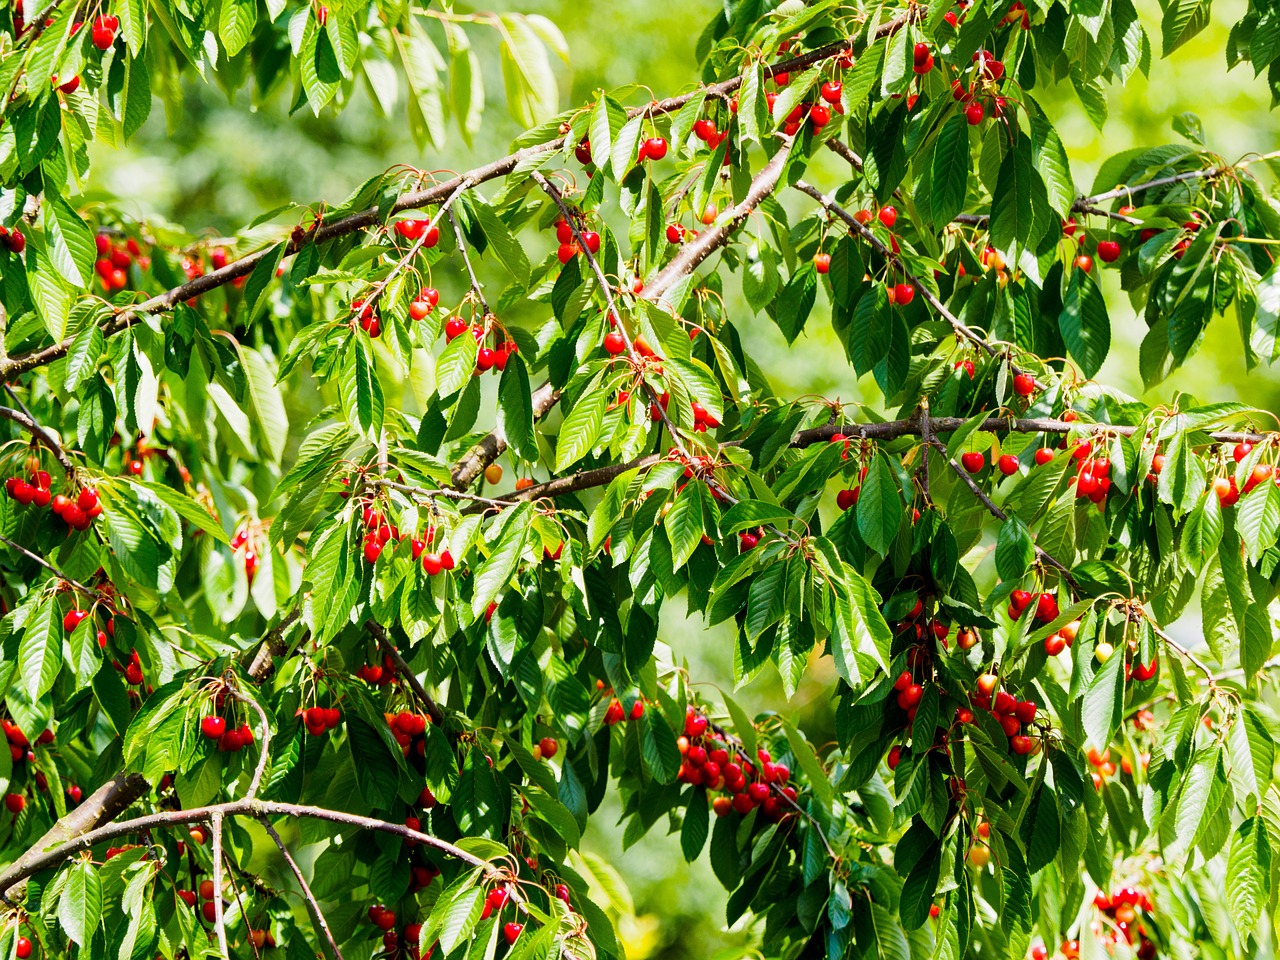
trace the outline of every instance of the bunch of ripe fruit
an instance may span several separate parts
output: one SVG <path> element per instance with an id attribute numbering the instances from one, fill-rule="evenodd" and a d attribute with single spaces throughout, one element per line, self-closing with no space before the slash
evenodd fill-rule
<path id="1" fill-rule="evenodd" d="M 395 713 L 385 713 L 384 717 L 393 737 L 407 758 L 412 751 L 420 758 L 425 755 L 425 739 L 423 735 L 430 721 L 430 717 L 424 714 L 405 710 Z"/>
<path id="2" fill-rule="evenodd" d="M 518 353 L 518 347 L 513 339 L 497 340 L 497 330 L 493 331 L 496 339 L 491 347 L 487 342 L 488 334 L 484 324 L 469 324 L 459 316 L 454 315 L 447 320 L 443 327 L 443 333 L 448 343 L 469 330 L 479 346 L 473 376 L 479 376 L 491 370 L 502 373 L 512 354 Z"/>
<path id="3" fill-rule="evenodd" d="M 11 499 L 23 506 L 33 504 L 40 507 L 48 507 L 67 524 L 71 530 L 83 531 L 88 529 L 94 519 L 101 515 L 103 509 L 96 488 L 86 486 L 80 489 L 74 498 L 62 494 L 52 495 L 50 474 L 36 466 L 28 470 L 26 478 L 15 475 L 8 477 L 5 482 L 5 491 Z"/>
<path id="4" fill-rule="evenodd" d="M 998 689 L 1000 685 L 999 677 L 991 673 L 984 673 L 977 678 L 975 690 L 970 693 L 970 705 L 975 710 L 988 710 L 1008 738 L 1011 751 L 1018 755 L 1038 754 L 1041 741 L 1025 732 L 1036 720 L 1038 705 L 1032 700 L 1019 700 L 1007 691 Z M 962 722 L 972 722 L 972 712 L 961 708 L 957 718 Z"/>
<path id="5" fill-rule="evenodd" d="M 753 760 L 738 745 L 729 743 L 711 727 L 707 717 L 691 705 L 686 708 L 684 731 L 677 744 L 683 758 L 678 774 L 678 781 L 724 793 L 711 801 L 716 816 L 727 816 L 732 810 L 744 816 L 759 806 L 766 817 L 775 822 L 783 818 L 798 798 L 797 790 L 788 784 L 791 773 L 786 763 L 773 761 L 769 752 L 761 747 Z"/>
<path id="6" fill-rule="evenodd" d="M 150 264 L 150 258 L 142 254 L 142 250 L 137 240 L 131 237 L 126 239 L 122 245 L 113 243 L 111 237 L 104 233 L 98 233 L 95 237 L 97 257 L 94 268 L 106 292 L 111 293 L 124 289 L 129 283 L 128 269 L 136 261 L 140 269 L 147 269 Z"/>
<path id="7" fill-rule="evenodd" d="M 301 717 L 309 735 L 313 737 L 318 737 L 333 729 L 337 728 L 342 722 L 342 713 L 340 708 L 336 703 L 328 708 L 314 705 L 305 709 L 299 708 L 296 715 Z"/>
<path id="8" fill-rule="evenodd" d="M 35 755 L 28 738 L 18 726 L 11 720 L 5 718 L 0 720 L 0 726 L 9 744 L 12 762 L 26 761 L 31 762 L 35 760 Z M 36 740 L 37 745 L 46 745 L 53 742 L 54 736 L 51 730 L 45 729 Z"/>
<path id="9" fill-rule="evenodd" d="M 408 960 L 428 960 L 434 951 L 434 946 L 428 949 L 425 955 L 420 957 L 419 944 L 422 925 L 416 922 L 404 926 L 399 933 L 395 932 L 400 919 L 394 911 L 380 904 L 369 906 L 368 913 L 369 921 L 376 927 L 383 931 L 383 944 L 388 956 L 402 956 Z"/>
<path id="10" fill-rule="evenodd" d="M 219 751 L 229 753 L 239 752 L 254 742 L 254 734 L 248 723 L 243 721 L 238 727 L 228 723 L 225 717 L 215 713 L 204 716 L 201 721 L 201 732 L 205 738 L 215 742 Z"/>

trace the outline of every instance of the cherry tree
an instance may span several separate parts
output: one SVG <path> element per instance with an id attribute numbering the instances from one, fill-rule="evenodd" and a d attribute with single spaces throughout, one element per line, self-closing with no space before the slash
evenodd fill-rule
<path id="1" fill-rule="evenodd" d="M 1101 128 L 1109 91 L 1192 39 L 1210 20 L 1209 0 L 1172 0 L 1148 23 L 1130 1 L 855 5 L 826 0 L 728 0 L 697 41 L 701 80 L 666 100 L 602 91 L 562 112 L 552 60 L 568 53 L 547 19 L 373 3 L 23 0 L 0 14 L 0 298 L 6 497 L 0 499 L 0 685 L 8 750 L 0 753 L 0 957 L 620 959 L 609 866 L 578 847 L 607 793 L 619 796 L 627 843 L 678 842 L 687 860 L 705 856 L 766 957 L 1254 957 L 1274 946 L 1280 794 L 1272 783 L 1277 717 L 1263 697 L 1273 665 L 1280 501 L 1275 415 L 1240 403 L 1202 403 L 1172 388 L 1208 331 L 1239 330 L 1243 371 L 1280 355 L 1280 210 L 1267 179 L 1275 154 L 1223 160 L 1183 116 L 1179 142 L 1121 152 L 1082 186 L 1037 91 L 1066 84 Z M 486 103 L 478 34 L 493 32 L 507 107 L 525 128 L 508 155 L 456 176 L 395 164 L 339 199 L 269 212 L 230 238 L 132 218 L 123 205 L 86 199 L 92 142 L 124 143 L 193 75 L 318 115 L 369 103 L 429 145 L 477 132 Z M 668 598 L 733 631 L 735 680 L 775 670 L 790 696 L 817 655 L 834 661 L 837 743 L 811 743 L 782 704 L 758 717 L 699 683 L 661 619 Z M 780 396 L 740 335 L 745 326 L 773 322 L 788 342 L 827 322 L 875 404 Z M 1140 372 L 1167 400 L 1151 406 L 1094 380 L 1110 351 L 1121 290 L 1146 324 Z M 1250 3 L 1226 50 L 1280 90 L 1275 11 Z M 320 398 L 310 420 L 291 419 L 287 397 L 303 389 Z"/>

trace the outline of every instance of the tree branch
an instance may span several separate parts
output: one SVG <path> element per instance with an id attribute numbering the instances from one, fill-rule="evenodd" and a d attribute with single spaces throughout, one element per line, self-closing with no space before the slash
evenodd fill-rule
<path id="1" fill-rule="evenodd" d="M 446 715 L 435 700 L 427 692 L 383 628 L 373 620 L 365 620 L 365 628 L 378 642 L 396 665 L 398 672 L 402 675 L 437 727 L 442 727 L 446 720 Z"/>
<path id="2" fill-rule="evenodd" d="M 68 475 L 74 475 L 76 468 L 57 439 L 46 428 L 41 425 L 27 412 L 0 405 L 0 418 L 11 421 L 24 429 L 49 450 Z"/>
<path id="3" fill-rule="evenodd" d="M 269 816 L 304 817 L 318 819 L 357 829 L 370 829 L 391 834 L 429 846 L 473 866 L 487 868 L 492 876 L 502 875 L 488 861 L 472 854 L 452 843 L 407 827 L 402 824 L 314 806 L 243 798 L 239 800 L 197 808 L 161 812 L 104 825 L 49 848 L 43 848 L 38 844 L 24 857 L 0 874 L 0 895 L 5 895 L 20 882 L 42 870 L 54 867 L 98 843 L 151 829 L 167 828 L 208 821 L 216 817 L 251 817 L 257 819 Z"/>
<path id="4" fill-rule="evenodd" d="M 273 825 L 264 818 L 261 822 L 266 831 L 275 843 L 282 856 L 292 871 L 299 885 L 317 931 L 322 934 L 336 960 L 344 959 L 317 901 L 296 861 L 290 853 Z"/>
<path id="5" fill-rule="evenodd" d="M 933 446 L 952 470 L 969 488 L 974 495 L 992 515 L 1003 522 L 1008 519 L 1008 515 L 998 506 L 991 499 L 977 484 L 966 470 L 947 454 L 946 448 L 940 441 L 931 441 Z M 1036 556 L 1042 563 L 1058 570 L 1074 592 L 1079 592 L 1079 588 L 1069 568 L 1041 548 L 1033 542 L 1033 547 Z"/>
<path id="6" fill-rule="evenodd" d="M 215 928 L 221 954 L 224 960 L 230 960 L 224 920 L 224 907 L 222 889 L 222 835 L 223 811 L 217 810 L 212 813 L 212 862 L 214 894 L 213 902 L 215 907 Z"/>

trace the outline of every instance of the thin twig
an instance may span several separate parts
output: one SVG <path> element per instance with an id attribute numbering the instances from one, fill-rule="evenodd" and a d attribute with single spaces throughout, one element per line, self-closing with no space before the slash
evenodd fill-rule
<path id="1" fill-rule="evenodd" d="M 30 559 L 54 574 L 59 580 L 78 591 L 92 598 L 97 599 L 101 597 L 100 592 L 66 575 L 47 560 L 18 543 L 0 534 L 0 542 Z"/>
<path id="2" fill-rule="evenodd" d="M 36 421 L 29 411 L 0 406 L 0 418 L 8 420 L 17 424 L 27 431 L 50 451 L 69 476 L 75 474 L 76 468 L 59 442 L 50 432 Z M 19 406 L 24 406 L 11 389 L 6 386 L 6 390 Z"/>
<path id="3" fill-rule="evenodd" d="M 212 859 L 215 917 L 215 927 L 221 955 L 224 960 L 230 960 L 224 920 L 224 908 L 222 890 L 222 835 L 223 811 L 214 811 L 211 818 L 212 830 Z"/>
<path id="4" fill-rule="evenodd" d="M 467 243 L 460 225 L 453 211 L 449 209 L 448 216 L 454 231 L 459 252 L 461 255 L 469 277 L 471 289 L 481 307 L 486 318 L 492 314 L 484 295 L 482 286 L 478 279 L 467 251 Z"/>
<path id="5" fill-rule="evenodd" d="M 446 715 L 440 706 L 427 692 L 383 628 L 373 620 L 365 620 L 365 628 L 378 642 L 395 664 L 400 675 L 404 676 L 411 689 L 427 711 L 434 725 L 440 727 L 445 723 Z"/>
<path id="6" fill-rule="evenodd" d="M 271 731 L 269 718 L 261 704 L 254 698 L 242 692 L 233 683 L 229 682 L 225 684 L 226 693 L 236 700 L 249 705 L 257 713 L 262 725 L 262 730 L 258 761 L 246 794 L 246 799 L 252 799 L 256 797 L 262 781 L 270 754 Z"/>
<path id="7" fill-rule="evenodd" d="M 948 455 L 946 448 L 943 444 L 935 440 L 932 444 L 957 476 L 966 484 L 974 495 L 992 515 L 1003 522 L 1008 519 L 1008 515 L 980 488 L 967 471 L 957 462 Z M 1069 568 L 1038 546 L 1033 543 L 1033 547 L 1036 557 L 1044 564 L 1057 569 L 1074 592 L 1079 593 L 1079 587 Z"/>
<path id="8" fill-rule="evenodd" d="M 316 928 L 323 935 L 331 950 L 335 960 L 344 960 L 342 955 L 318 903 L 300 868 L 274 827 L 267 819 L 263 818 L 260 822 L 275 843 L 285 861 L 292 871 L 298 883 Z"/>

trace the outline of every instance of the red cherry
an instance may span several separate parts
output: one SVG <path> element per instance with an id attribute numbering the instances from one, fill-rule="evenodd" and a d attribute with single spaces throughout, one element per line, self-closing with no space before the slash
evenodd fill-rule
<path id="1" fill-rule="evenodd" d="M 1059 613 L 1059 607 L 1053 595 L 1046 593 L 1041 593 L 1037 601 L 1036 618 L 1047 623 L 1052 621 L 1058 617 Z"/>
<path id="2" fill-rule="evenodd" d="M 1018 755 L 1027 755 L 1034 749 L 1035 741 L 1030 737 L 1023 735 L 1016 735 L 1010 738 L 1010 746 L 1014 753 Z"/>
<path id="3" fill-rule="evenodd" d="M 1066 646 L 1066 641 L 1060 633 L 1054 633 L 1044 639 L 1044 647 L 1045 651 L 1048 656 L 1056 656 L 1063 652 Z"/>
<path id="4" fill-rule="evenodd" d="M 599 233 L 592 231 L 587 231 L 582 234 L 582 240 L 588 251 L 594 254 L 599 252 L 601 244 L 601 239 Z"/>
<path id="5" fill-rule="evenodd" d="M 88 611 L 77 609 L 72 609 L 66 613 L 63 620 L 63 624 L 65 632 L 69 633 L 73 632 L 76 628 L 88 615 Z"/>
<path id="6" fill-rule="evenodd" d="M 904 307 L 913 300 L 915 293 L 915 289 L 913 285 L 906 283 L 897 283 L 893 289 L 893 302 Z"/>
<path id="7" fill-rule="evenodd" d="M 645 140 L 642 145 L 641 150 L 641 159 L 662 160 L 666 155 L 668 147 L 667 142 L 663 137 L 653 137 Z"/>
<path id="8" fill-rule="evenodd" d="M 1091 271 L 1093 263 L 1092 258 L 1086 254 L 1081 254 L 1075 258 L 1074 263 L 1076 267 L 1086 273 Z"/>
<path id="9" fill-rule="evenodd" d="M 857 504 L 860 487 L 858 488 L 841 490 L 837 494 L 837 506 L 842 511 L 847 511 Z"/>
<path id="10" fill-rule="evenodd" d="M 1031 396 L 1035 389 L 1035 379 L 1028 373 L 1023 372 L 1015 374 L 1014 381 L 1014 390 L 1017 395 L 1024 397 Z"/>
<path id="11" fill-rule="evenodd" d="M 999 471 L 1006 476 L 1010 476 L 1018 472 L 1019 468 L 1019 458 L 1006 454 L 1000 457 L 997 464 Z"/>
<path id="12" fill-rule="evenodd" d="M 670 244 L 678 244 L 683 241 L 684 233 L 683 227 L 675 222 L 666 226 L 666 238 Z"/>
<path id="13" fill-rule="evenodd" d="M 831 258 L 830 254 L 824 252 L 820 252 L 813 255 L 813 261 L 816 271 L 820 274 L 827 274 L 830 269 Z"/>
<path id="14" fill-rule="evenodd" d="M 13 815 L 20 814 L 25 807 L 26 801 L 24 795 L 13 793 L 7 793 L 4 799 L 5 808 Z"/>
<path id="15" fill-rule="evenodd" d="M 444 330 L 447 341 L 451 341 L 466 331 L 469 325 L 460 317 L 455 316 L 450 318 L 444 325 Z"/>
<path id="16" fill-rule="evenodd" d="M 1043 466 L 1053 460 L 1054 454 L 1052 450 L 1043 447 L 1037 449 L 1034 455 L 1034 459 L 1037 465 Z"/>
<path id="17" fill-rule="evenodd" d="M 1105 240 L 1099 242 L 1097 246 L 1097 255 L 1099 259 L 1105 263 L 1114 263 L 1119 257 L 1121 252 L 1120 245 L 1117 241 L 1111 240 Z"/>
<path id="18" fill-rule="evenodd" d="M 838 81 L 828 81 L 822 85 L 820 92 L 822 99 L 831 104 L 837 104 L 841 102 L 842 98 L 842 84 Z"/>
<path id="19" fill-rule="evenodd" d="M 506 941 L 509 945 L 513 945 L 520 936 L 523 930 L 523 924 L 512 922 L 508 922 L 503 927 L 503 935 Z"/>
<path id="20" fill-rule="evenodd" d="M 982 103 L 975 101 L 968 105 L 965 110 L 965 116 L 968 124 L 976 126 L 984 120 L 985 112 Z"/>
<path id="21" fill-rule="evenodd" d="M 1236 444 L 1232 452 L 1233 459 L 1237 462 L 1241 462 L 1253 451 L 1253 444 L 1247 441 L 1243 441 Z"/>
<path id="22" fill-rule="evenodd" d="M 964 469 L 970 473 L 976 473 L 982 470 L 985 463 L 985 458 L 983 454 L 979 452 L 971 451 L 963 454 L 961 458 L 961 463 Z"/>
<path id="23" fill-rule="evenodd" d="M 430 576 L 436 576 L 442 571 L 443 567 L 440 555 L 435 553 L 427 553 L 422 556 L 423 570 Z"/>
<path id="24" fill-rule="evenodd" d="M 887 757 L 887 764 L 890 770 L 895 769 L 899 764 L 901 760 L 901 745 L 894 745 L 890 750 Z"/>
<path id="25" fill-rule="evenodd" d="M 1024 724 L 1028 724 L 1034 721 L 1037 710 L 1037 705 L 1032 701 L 1019 701 L 1014 708 L 1014 714 L 1019 721 Z"/>
<path id="26" fill-rule="evenodd" d="M 626 348 L 624 338 L 620 332 L 613 330 L 606 334 L 604 338 L 604 349 L 611 355 L 616 356 L 624 352 Z"/>
<path id="27" fill-rule="evenodd" d="M 889 206 L 885 206 L 879 211 L 878 216 L 881 223 L 887 228 L 891 229 L 896 222 L 897 216 L 896 208 Z"/>
<path id="28" fill-rule="evenodd" d="M 818 104 L 812 107 L 809 112 L 809 119 L 815 130 L 824 128 L 830 121 L 831 117 L 831 111 L 826 105 Z"/>
<path id="29" fill-rule="evenodd" d="M 203 718 L 201 722 L 201 731 L 204 736 L 211 740 L 217 740 L 226 732 L 226 721 L 223 717 L 214 715 L 208 715 Z"/>

